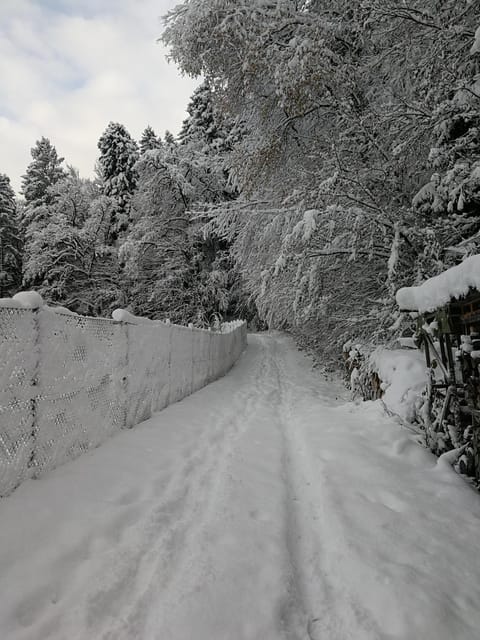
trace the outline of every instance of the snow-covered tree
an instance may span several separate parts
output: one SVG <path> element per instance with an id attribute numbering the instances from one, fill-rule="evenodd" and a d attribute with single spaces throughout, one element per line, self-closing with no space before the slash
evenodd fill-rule
<path id="1" fill-rule="evenodd" d="M 34 205 L 49 204 L 53 196 L 49 193 L 49 188 L 65 176 L 65 170 L 62 168 L 63 158 L 59 157 L 55 148 L 51 143 L 49 139 L 42 137 L 31 150 L 31 154 L 33 159 L 27 168 L 26 172 L 22 180 L 22 193 L 28 205 Z"/>
<path id="2" fill-rule="evenodd" d="M 379 325 L 386 331 L 392 320 L 392 291 L 405 280 L 415 277 L 417 255 L 433 254 L 430 247 L 440 246 L 439 263 L 444 263 L 449 224 L 440 236 L 425 216 L 429 201 L 438 205 L 441 194 L 432 187 L 447 181 L 456 203 L 466 207 L 459 223 L 456 244 L 474 230 L 476 223 L 465 203 L 474 189 L 476 154 L 469 154 L 475 134 L 476 85 L 478 71 L 475 3 L 463 4 L 453 0 L 401 3 L 376 0 L 354 3 L 344 0 L 256 2 L 225 0 L 191 0 L 176 7 L 168 16 L 164 40 L 183 72 L 207 78 L 215 107 L 242 127 L 242 134 L 229 155 L 230 178 L 240 191 L 240 198 L 227 207 L 203 208 L 212 218 L 208 228 L 228 238 L 237 264 L 264 317 L 275 326 L 287 326 L 337 349 L 332 336 L 332 324 L 339 341 L 345 333 L 371 335 Z M 450 162 L 450 167 L 430 185 L 428 164 L 438 157 L 438 147 L 431 135 L 444 130 L 444 112 L 454 119 L 460 97 L 472 131 L 466 134 L 454 126 L 454 139 L 459 140 L 464 160 Z M 426 272 L 436 268 L 434 261 L 423 260 Z M 425 189 L 411 207 L 412 197 L 426 184 Z M 352 291 L 356 301 L 352 314 Z"/>
<path id="3" fill-rule="evenodd" d="M 149 124 L 144 130 L 141 137 L 139 145 L 140 145 L 140 154 L 143 154 L 147 151 L 158 149 L 161 145 L 160 141 L 156 135 L 152 127 Z"/>
<path id="4" fill-rule="evenodd" d="M 86 180 L 81 178 L 77 169 L 68 166 L 68 172 L 65 176 L 49 189 L 49 194 L 51 201 L 49 206 L 50 216 L 54 218 L 63 215 L 71 226 L 81 228 L 89 214 L 89 210 L 92 200 L 99 195 L 99 188 L 98 184 L 90 180 Z"/>
<path id="5" fill-rule="evenodd" d="M 13 294 L 21 281 L 21 244 L 19 226 L 16 211 L 15 196 L 8 177 L 4 174 L 0 174 L 0 297 L 5 297 Z"/>
<path id="6" fill-rule="evenodd" d="M 89 315 L 104 315 L 109 313 L 113 307 L 123 304 L 124 298 L 117 249 L 109 245 L 112 233 L 112 227 L 118 201 L 103 194 L 101 181 L 81 179 L 76 169 L 69 167 L 68 174 L 47 189 L 46 202 L 35 209 L 42 212 L 42 216 L 33 220 L 26 226 L 23 265 L 23 288 L 34 288 L 40 292 L 47 302 L 64 305 L 75 311 Z"/>
<path id="7" fill-rule="evenodd" d="M 137 178 L 135 167 L 138 157 L 138 148 L 136 143 L 122 124 L 110 122 L 107 128 L 100 138 L 98 144 L 100 155 L 99 161 L 103 182 L 103 191 L 105 195 L 113 198 L 117 204 L 112 225 L 111 243 L 115 241 L 119 234 L 127 229 L 129 220 L 131 199 L 135 189 Z"/>
<path id="8" fill-rule="evenodd" d="M 181 144 L 185 144 L 192 141 L 201 142 L 212 151 L 217 151 L 225 150 L 227 146 L 226 142 L 233 125 L 228 126 L 224 117 L 217 111 L 215 107 L 211 88 L 208 82 L 204 81 L 194 92 L 187 107 L 188 117 L 183 123 L 181 130 L 178 137 Z"/>
<path id="9" fill-rule="evenodd" d="M 118 261 L 117 250 L 108 244 L 112 213 L 116 204 L 114 200 L 92 189 L 87 213 L 82 224 L 73 224 L 70 217 L 71 209 L 63 210 L 59 207 L 44 226 L 30 228 L 27 232 L 23 283 L 25 287 L 32 287 L 39 291 L 46 301 L 55 304 L 60 304 L 80 313 L 88 315 L 107 315 L 114 308 L 124 303 L 125 299 L 120 284 L 122 280 Z"/>
<path id="10" fill-rule="evenodd" d="M 32 225 L 36 227 L 48 223 L 48 208 L 54 200 L 55 196 L 51 189 L 54 185 L 67 176 L 66 172 L 62 166 L 64 159 L 58 156 L 56 149 L 47 138 L 42 137 L 31 150 L 32 161 L 27 168 L 26 172 L 22 179 L 22 187 L 21 192 L 26 200 L 21 212 L 21 227 L 25 233 Z"/>
<path id="11" fill-rule="evenodd" d="M 166 130 L 164 136 L 164 142 L 167 147 L 175 147 L 177 144 L 177 142 L 174 135 L 168 130 Z"/>
<path id="12" fill-rule="evenodd" d="M 194 203 L 218 202 L 233 197 L 233 189 L 228 184 L 228 176 L 217 138 L 209 137 L 207 129 L 200 125 L 199 110 L 193 109 L 191 117 L 197 117 L 197 126 L 189 126 L 179 145 L 168 131 L 162 147 L 142 155 L 136 165 L 139 176 L 137 190 L 133 199 L 132 215 L 134 223 L 120 251 L 126 273 L 130 276 L 132 306 L 136 312 L 151 317 L 161 317 L 167 315 L 177 322 L 194 322 L 208 325 L 209 318 L 217 314 L 224 316 L 231 306 L 234 271 L 224 243 L 214 238 L 204 239 L 201 229 L 201 221 L 192 219 L 188 212 Z"/>

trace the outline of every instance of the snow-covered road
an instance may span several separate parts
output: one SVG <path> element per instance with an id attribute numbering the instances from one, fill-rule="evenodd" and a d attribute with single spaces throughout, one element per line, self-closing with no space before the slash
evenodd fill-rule
<path id="1" fill-rule="evenodd" d="M 374 640 L 378 639 L 473 640 L 480 637 L 480 497 L 450 471 L 408 437 L 408 433 L 382 414 L 379 404 L 354 405 L 341 400 L 342 388 L 320 377 L 287 337 L 275 334 L 249 336 L 249 347 L 235 368 L 225 377 L 40 480 L 27 482 L 0 504 L 0 639 L 98 640 Z"/>

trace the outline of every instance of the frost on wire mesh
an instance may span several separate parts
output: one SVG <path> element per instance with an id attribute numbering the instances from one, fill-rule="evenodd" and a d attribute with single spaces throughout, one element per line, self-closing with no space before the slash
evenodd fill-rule
<path id="1" fill-rule="evenodd" d="M 34 384 L 38 360 L 36 326 L 36 313 L 30 310 L 4 308 L 0 310 L 0 494 L 9 492 L 30 475 L 30 467 L 33 454 L 34 424 L 33 399 L 35 392 Z"/>
<path id="2" fill-rule="evenodd" d="M 171 403 L 177 401 L 227 372 L 241 353 L 246 343 L 246 326 L 242 324 L 225 324 L 220 332 L 203 331 L 159 322 L 138 324 L 59 313 L 44 307 L 38 310 L 9 308 L 0 308 L 0 496 L 8 494 L 28 477 L 36 477 L 99 445 L 120 429 L 132 427 Z"/>
<path id="3" fill-rule="evenodd" d="M 131 427 L 140 422 L 149 418 L 153 412 L 160 410 L 169 404 L 170 382 L 169 364 L 170 356 L 170 327 L 159 323 L 158 325 L 128 325 L 128 348 L 127 361 L 128 365 L 127 386 L 127 392 L 129 400 L 127 411 L 127 426 Z"/>
<path id="4" fill-rule="evenodd" d="M 41 363 L 39 381 L 40 395 L 37 402 L 37 412 L 38 430 L 35 459 L 38 473 L 57 467 L 65 461 L 76 457 L 83 452 L 100 444 L 125 425 L 126 398 L 125 391 L 127 336 L 125 326 L 105 319 L 60 314 L 43 311 L 39 313 L 40 319 L 40 343 Z"/>

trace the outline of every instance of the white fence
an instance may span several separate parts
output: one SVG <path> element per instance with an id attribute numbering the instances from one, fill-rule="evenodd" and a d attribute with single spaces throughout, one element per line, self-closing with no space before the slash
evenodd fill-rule
<path id="1" fill-rule="evenodd" d="M 171 403 L 179 400 L 225 374 L 232 366 L 246 345 L 246 324 L 234 323 L 223 327 L 222 332 L 205 331 L 157 322 L 137 324 L 58 313 L 44 307 L 39 309 L 0 308 L 0 496 L 5 496 L 27 478 L 36 477 L 97 446 L 120 429 L 132 427 Z"/>

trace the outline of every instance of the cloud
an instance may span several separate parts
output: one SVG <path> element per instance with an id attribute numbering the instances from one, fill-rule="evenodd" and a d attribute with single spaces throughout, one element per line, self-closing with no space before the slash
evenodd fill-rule
<path id="1" fill-rule="evenodd" d="M 68 163 L 78 167 L 82 175 L 91 175 L 98 154 L 97 141 L 110 120 L 121 122 L 137 140 L 148 123 L 160 134 L 168 129 L 176 133 L 185 117 L 185 109 L 189 98 L 198 82 L 181 76 L 173 64 L 166 63 L 166 49 L 156 41 L 162 30 L 161 16 L 176 5 L 176 0 L 0 0 L 0 76 L 3 82 L 0 97 L 0 172 L 9 175 L 15 189 L 19 190 L 21 177 L 30 161 L 30 149 L 41 136 L 48 137 Z"/>

